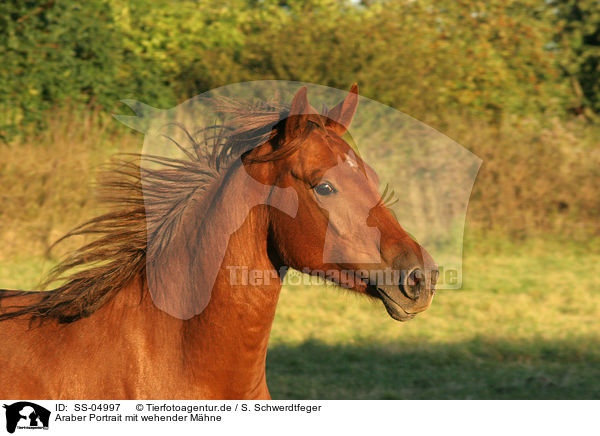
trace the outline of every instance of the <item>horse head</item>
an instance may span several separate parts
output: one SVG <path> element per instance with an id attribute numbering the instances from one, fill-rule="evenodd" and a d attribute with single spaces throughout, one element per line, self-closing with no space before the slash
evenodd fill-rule
<path id="1" fill-rule="evenodd" d="M 278 133 L 266 143 L 246 153 L 242 158 L 247 172 L 259 182 L 281 188 L 293 188 L 297 195 L 298 209 L 294 217 L 282 212 L 280 208 L 271 208 L 269 218 L 272 249 L 282 264 L 316 275 L 322 275 L 344 287 L 380 299 L 392 318 L 405 321 L 428 308 L 433 298 L 438 272 L 437 266 L 428 252 L 405 231 L 387 207 L 380 191 L 378 176 L 372 168 L 355 153 L 346 138 L 358 101 L 357 88 L 355 84 L 346 98 L 332 109 L 319 113 L 309 104 L 306 88 L 301 88 L 293 98 L 289 115 L 277 128 Z"/>

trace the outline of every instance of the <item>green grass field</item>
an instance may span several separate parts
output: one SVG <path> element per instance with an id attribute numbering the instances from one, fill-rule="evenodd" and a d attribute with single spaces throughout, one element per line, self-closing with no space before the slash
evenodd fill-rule
<path id="1" fill-rule="evenodd" d="M 600 398 L 600 278 L 595 274 L 600 256 L 559 244 L 545 243 L 519 248 L 515 246 L 484 255 L 468 250 L 465 257 L 464 286 L 462 290 L 440 291 L 429 310 L 408 323 L 399 323 L 388 317 L 382 305 L 334 288 L 286 286 L 282 293 L 273 330 L 267 365 L 269 385 L 274 398 L 371 399 L 551 399 Z"/>
<path id="2" fill-rule="evenodd" d="M 472 244 L 466 249 L 463 290 L 438 291 L 431 309 L 407 323 L 399 323 L 389 318 L 382 304 L 331 286 L 286 285 L 282 292 L 273 329 L 267 363 L 267 376 L 273 399 L 581 399 L 600 398 L 600 278 L 595 272 L 600 261 L 598 250 L 578 248 L 575 244 L 529 243 L 521 247 L 512 244 L 485 250 Z M 0 287 L 32 288 L 49 265 L 40 258 L 11 260 L 0 263 Z"/>

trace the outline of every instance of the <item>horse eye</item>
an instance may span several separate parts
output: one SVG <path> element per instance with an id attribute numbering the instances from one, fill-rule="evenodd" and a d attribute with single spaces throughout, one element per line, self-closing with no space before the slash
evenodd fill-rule
<path id="1" fill-rule="evenodd" d="M 336 192 L 335 188 L 330 183 L 326 182 L 318 185 L 314 187 L 315 192 L 320 195 L 324 196 L 332 194 Z"/>

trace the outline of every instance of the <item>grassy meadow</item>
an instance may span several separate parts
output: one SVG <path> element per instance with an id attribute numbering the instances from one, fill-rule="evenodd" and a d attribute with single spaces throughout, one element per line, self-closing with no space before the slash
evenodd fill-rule
<path id="1" fill-rule="evenodd" d="M 600 277 L 593 273 L 600 261 L 600 253 L 592 254 L 575 246 L 538 241 L 510 247 L 481 255 L 472 246 L 465 251 L 464 289 L 438 292 L 430 309 L 405 324 L 390 319 L 382 305 L 332 287 L 286 286 L 281 297 L 273 329 L 267 372 L 273 398 L 448 399 L 600 399 Z"/>
<path id="2" fill-rule="evenodd" d="M 578 205 L 593 204 L 595 159 L 561 159 L 560 151 L 576 143 L 579 150 L 591 149 L 595 142 L 561 125 L 539 133 L 550 152 L 536 155 L 543 161 L 532 167 L 518 162 L 518 153 L 508 146 L 515 141 L 516 130 L 504 139 L 489 127 L 476 130 L 456 128 L 452 136 L 460 142 L 480 145 L 476 151 L 485 159 L 468 212 L 464 256 L 463 289 L 439 291 L 431 308 L 407 324 L 391 320 L 381 304 L 331 286 L 284 285 L 273 328 L 267 363 L 267 374 L 272 395 L 276 399 L 467 399 L 493 399 L 600 398 L 600 278 L 596 272 L 600 259 L 600 243 L 590 230 L 594 222 L 593 211 L 571 224 L 569 216 Z M 102 210 L 95 197 L 96 173 L 113 153 L 139 151 L 142 139 L 139 134 L 114 129 L 114 121 L 97 113 L 64 110 L 48 115 L 48 129 L 15 142 L 0 145 L 0 288 L 33 289 L 62 253 L 82 241 L 70 241 L 57 251 L 47 252 L 52 242 L 78 223 Z M 545 212 L 555 201 L 552 197 L 535 203 L 535 195 L 543 196 L 561 186 L 567 191 L 579 185 L 578 192 L 566 200 L 575 205 L 553 217 Z M 585 175 L 578 180 L 558 166 L 552 176 L 541 172 L 552 163 L 561 162 Z M 536 188 L 512 199 L 511 191 L 517 185 Z M 520 139 L 536 142 L 526 129 L 519 129 Z M 492 216 L 497 224 L 491 231 L 482 225 Z M 534 162 L 536 153 L 521 149 L 521 155 Z M 494 195 L 487 198 L 485 190 L 492 190 Z"/>

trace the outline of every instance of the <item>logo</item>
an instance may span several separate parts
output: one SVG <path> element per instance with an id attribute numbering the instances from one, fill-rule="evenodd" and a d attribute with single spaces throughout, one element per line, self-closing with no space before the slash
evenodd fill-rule
<path id="1" fill-rule="evenodd" d="M 6 410 L 6 428 L 9 433 L 14 433 L 16 429 L 41 429 L 48 430 L 49 422 L 51 412 L 43 407 L 34 403 L 22 401 L 23 402 L 17 402 L 10 405 L 2 405 Z"/>

